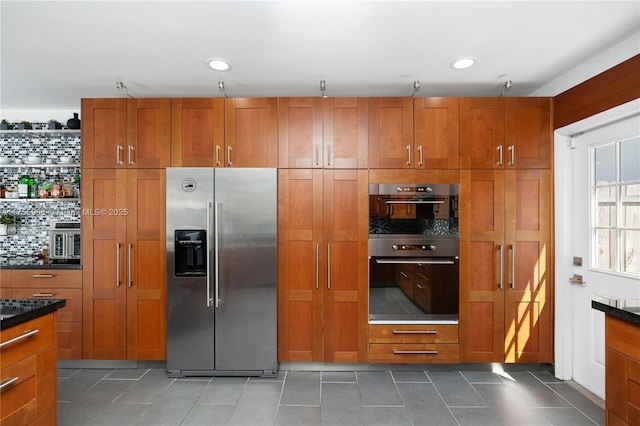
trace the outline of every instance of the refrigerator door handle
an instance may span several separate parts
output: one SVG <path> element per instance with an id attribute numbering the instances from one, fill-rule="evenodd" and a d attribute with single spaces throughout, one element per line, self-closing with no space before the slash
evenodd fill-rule
<path id="1" fill-rule="evenodd" d="M 211 288 L 210 284 L 211 280 L 211 270 L 210 266 L 211 252 L 211 247 L 209 243 L 207 246 L 206 277 L 207 277 L 206 288 L 206 305 L 208 308 L 212 306 L 213 300 L 211 297 Z M 207 202 L 206 233 L 208 237 L 211 235 L 211 218 L 212 202 Z"/>
<path id="2" fill-rule="evenodd" d="M 214 265 L 215 269 L 214 273 L 215 287 L 215 307 L 218 308 L 221 301 L 219 297 L 219 210 L 223 203 L 215 203 L 214 218 Z"/>

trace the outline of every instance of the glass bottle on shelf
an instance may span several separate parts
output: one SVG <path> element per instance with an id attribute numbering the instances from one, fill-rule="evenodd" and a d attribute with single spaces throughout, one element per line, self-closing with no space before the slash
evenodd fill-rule
<path id="1" fill-rule="evenodd" d="M 20 178 L 18 182 L 18 198 L 31 198 L 31 186 L 33 182 L 32 178 L 25 172 Z"/>

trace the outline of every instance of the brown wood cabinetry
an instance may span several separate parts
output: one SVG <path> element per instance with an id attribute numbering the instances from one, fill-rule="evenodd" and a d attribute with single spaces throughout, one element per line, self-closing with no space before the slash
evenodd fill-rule
<path id="1" fill-rule="evenodd" d="M 414 169 L 459 169 L 459 158 L 459 98 L 414 98 L 414 142 L 413 147 Z"/>
<path id="2" fill-rule="evenodd" d="M 224 98 L 191 98 L 189 99 L 171 99 L 171 166 L 176 167 L 180 166 L 187 167 L 211 167 L 223 165 L 225 152 L 222 152 L 224 145 Z"/>
<path id="3" fill-rule="evenodd" d="M 413 137 L 413 98 L 369 98 L 369 163 L 371 168 L 393 168 L 397 169 L 408 168 L 414 168 Z"/>
<path id="4" fill-rule="evenodd" d="M 277 98 L 227 98 L 225 102 L 225 167 L 277 167 Z"/>
<path id="5" fill-rule="evenodd" d="M 84 168 L 158 168 L 170 166 L 170 100 L 166 98 L 136 99 L 108 98 L 110 99 L 82 99 L 82 162 Z"/>
<path id="6" fill-rule="evenodd" d="M 5 425 L 19 425 L 34 424 L 53 425 L 57 423 L 57 380 L 56 341 L 55 329 L 56 323 L 56 313 L 54 312 L 25 322 L 2 331 L 0 341 L 2 345 L 0 349 L 0 382 L 4 385 L 0 397 L 0 424 Z M 8 340 L 25 337 L 7 344 Z"/>
<path id="7" fill-rule="evenodd" d="M 83 307 L 83 358 L 92 359 L 165 359 L 166 318 L 165 189 L 165 169 L 83 169 L 83 208 L 88 214 L 83 215 Z"/>
<path id="8" fill-rule="evenodd" d="M 276 139 L 277 119 L 277 102 L 275 98 L 236 98 L 230 99 L 214 98 L 171 99 L 172 110 L 171 125 L 172 167 L 276 167 L 277 143 Z"/>
<path id="9" fill-rule="evenodd" d="M 82 359 L 82 270 L 41 269 L 27 270 L 13 270 L 12 277 L 12 298 L 21 299 L 66 299 L 66 306 L 57 311 L 57 359 Z"/>
<path id="10" fill-rule="evenodd" d="M 550 168 L 551 130 L 551 98 L 460 98 L 460 164 L 462 169 L 502 169 L 506 168 L 531 169 Z"/>
<path id="11" fill-rule="evenodd" d="M 414 325 L 394 324 L 371 324 L 369 327 L 370 363 L 455 363 L 459 362 L 458 325 L 451 325 L 419 324 Z"/>
<path id="12" fill-rule="evenodd" d="M 552 362 L 552 310 L 551 231 L 552 209 L 551 198 L 552 188 L 550 170 L 461 170 L 460 242 L 461 246 L 460 330 L 461 342 L 461 360 L 465 362 Z"/>
<path id="13" fill-rule="evenodd" d="M 367 170 L 280 169 L 279 174 L 279 221 L 278 354 L 281 361 L 367 362 L 367 275 L 368 203 Z"/>
<path id="14" fill-rule="evenodd" d="M 364 98 L 278 98 L 278 145 L 279 159 L 278 164 L 280 168 L 326 168 L 347 169 L 368 168 L 368 100 Z"/>
<path id="15" fill-rule="evenodd" d="M 0 269 L 0 298 L 11 298 L 12 291 L 11 287 L 12 283 L 11 278 L 12 277 L 11 270 L 6 270 Z"/>
<path id="16" fill-rule="evenodd" d="M 640 327 L 606 314 L 605 322 L 606 334 L 605 377 L 606 425 L 640 425 L 640 347 L 638 343 L 640 339 Z"/>

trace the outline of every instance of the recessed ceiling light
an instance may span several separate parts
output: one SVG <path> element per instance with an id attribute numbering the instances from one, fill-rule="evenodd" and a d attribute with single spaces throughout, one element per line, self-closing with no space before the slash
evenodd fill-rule
<path id="1" fill-rule="evenodd" d="M 475 61 L 475 59 L 471 58 L 462 58 L 455 61 L 450 64 L 451 68 L 456 69 L 465 69 L 470 67 L 474 65 Z"/>
<path id="2" fill-rule="evenodd" d="M 211 58 L 206 61 L 207 65 L 212 69 L 218 71 L 227 71 L 231 69 L 231 65 L 229 63 L 222 59 L 218 58 Z"/>

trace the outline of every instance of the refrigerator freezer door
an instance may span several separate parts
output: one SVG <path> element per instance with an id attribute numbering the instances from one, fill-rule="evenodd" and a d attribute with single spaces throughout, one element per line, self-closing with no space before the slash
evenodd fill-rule
<path id="1" fill-rule="evenodd" d="M 228 168 L 215 170 L 215 215 L 218 220 L 213 231 L 217 246 L 219 268 L 217 289 L 218 299 L 215 326 L 215 343 L 216 371 L 259 371 L 276 373 L 278 368 L 277 358 L 277 169 Z"/>
<path id="2" fill-rule="evenodd" d="M 176 235 L 181 235 L 175 230 L 196 231 L 207 231 L 213 228 L 212 218 L 207 222 L 207 206 L 213 203 L 213 169 L 201 168 L 167 168 L 167 198 L 166 202 L 167 234 L 167 368 L 171 376 L 181 376 L 183 369 L 194 375 L 200 372 L 215 370 L 215 334 L 214 319 L 215 311 L 213 306 L 208 306 L 208 277 L 201 274 L 186 274 L 176 271 L 176 259 L 180 260 L 180 256 L 176 257 Z M 211 244 L 206 244 L 208 254 L 207 263 L 212 266 L 213 252 Z M 196 262 L 187 255 L 186 260 L 191 263 Z"/>

